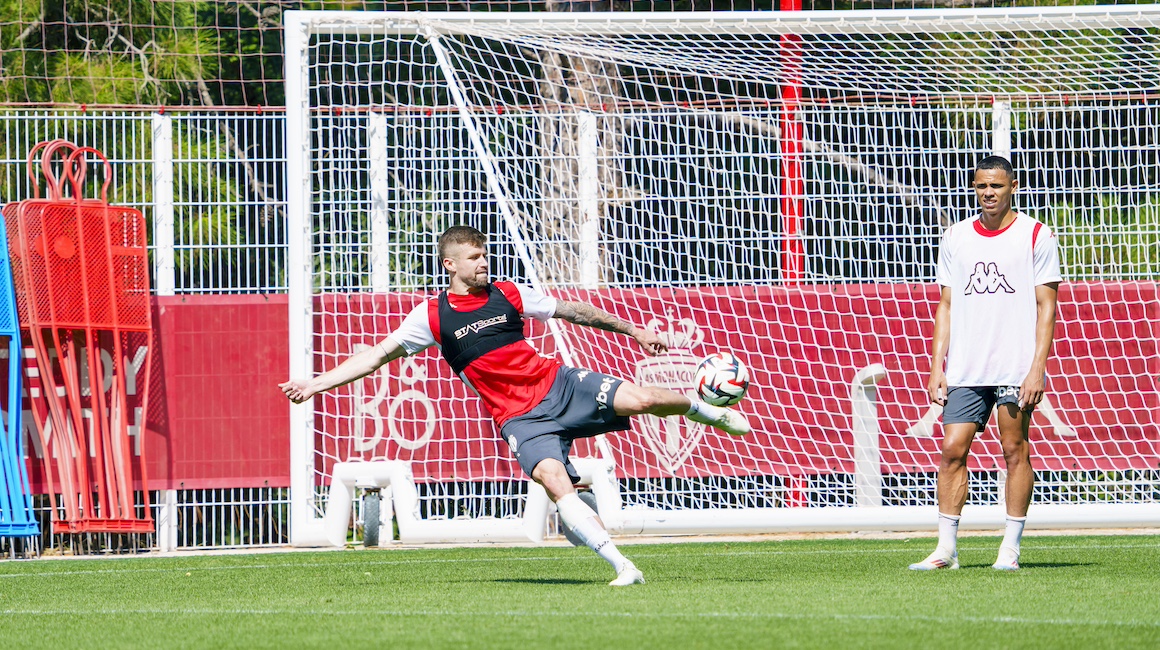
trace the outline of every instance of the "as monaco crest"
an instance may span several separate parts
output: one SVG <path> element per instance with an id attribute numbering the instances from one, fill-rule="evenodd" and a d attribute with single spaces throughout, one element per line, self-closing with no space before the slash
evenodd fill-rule
<path id="1" fill-rule="evenodd" d="M 635 381 L 638 385 L 660 387 L 693 396 L 693 377 L 700 358 L 691 352 L 691 348 L 701 344 L 705 335 L 693 320 L 685 318 L 672 323 L 661 319 L 653 319 L 646 324 L 646 328 L 656 332 L 669 349 L 667 353 L 640 361 L 636 369 Z M 692 422 L 681 416 L 672 416 L 665 418 L 649 415 L 644 415 L 637 418 L 646 443 L 656 455 L 662 467 L 671 475 L 684 464 L 697 446 L 706 431 L 706 425 Z"/>

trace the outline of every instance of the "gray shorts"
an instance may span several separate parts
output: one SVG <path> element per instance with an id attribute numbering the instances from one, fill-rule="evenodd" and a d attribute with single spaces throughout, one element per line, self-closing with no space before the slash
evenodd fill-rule
<path id="1" fill-rule="evenodd" d="M 978 432 L 982 432 L 995 405 L 1018 404 L 1020 386 L 985 386 L 981 387 L 960 386 L 949 388 L 946 403 L 943 410 L 943 424 L 974 423 Z"/>
<path id="2" fill-rule="evenodd" d="M 613 431 L 627 430 L 631 425 L 628 416 L 616 416 L 613 407 L 613 398 L 623 380 L 613 377 L 579 368 L 561 367 L 548 393 L 540 403 L 527 413 L 508 420 L 501 429 L 501 434 L 508 444 L 524 472 L 530 477 L 535 467 L 540 461 L 550 458 L 562 461 L 574 484 L 579 481 L 579 475 L 568 459 L 573 440 Z"/>

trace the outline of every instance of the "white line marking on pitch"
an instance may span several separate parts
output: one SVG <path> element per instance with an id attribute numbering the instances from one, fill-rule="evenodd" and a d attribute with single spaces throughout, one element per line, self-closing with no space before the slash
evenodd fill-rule
<path id="1" fill-rule="evenodd" d="M 485 558 L 419 558 L 392 560 L 358 560 L 347 562 L 254 564 L 214 566 L 193 566 L 162 568 L 136 568 L 8 573 L 0 573 L 0 579 L 22 578 L 27 577 L 42 578 L 60 576 L 132 574 L 139 573 L 177 573 L 181 572 L 354 567 L 460 563 L 494 563 L 572 561 L 596 561 L 598 557 L 589 555 L 571 556 L 556 556 L 503 557 Z M 655 553 L 632 554 L 633 558 L 718 557 L 804 555 L 819 555 L 922 552 L 922 545 L 900 548 L 744 551 L 728 551 L 692 554 L 688 553 L 675 554 Z M 1033 552 L 1064 550 L 1160 549 L 1160 544 L 1127 544 L 1123 545 L 1076 545 L 1046 546 L 1032 549 Z M 960 547 L 960 551 L 973 552 L 992 552 L 996 547 Z M 137 558 L 149 562 L 149 558 Z"/>
<path id="2" fill-rule="evenodd" d="M 89 610 L 55 609 L 12 609 L 0 610 L 5 615 L 47 616 L 110 615 L 126 616 L 131 615 L 252 616 L 356 616 L 363 617 L 372 615 L 395 617 L 525 617 L 681 619 L 803 619 L 869 621 L 916 621 L 944 624 L 954 621 L 1027 625 L 1076 626 L 1104 626 L 1160 628 L 1160 622 L 1140 621 L 1085 620 L 1050 618 L 957 616 L 950 622 L 945 616 L 850 614 L 818 614 L 763 612 L 710 612 L 688 613 L 549 611 L 360 610 L 353 611 L 306 609 L 176 609 L 151 608 L 147 609 L 111 609 Z"/>

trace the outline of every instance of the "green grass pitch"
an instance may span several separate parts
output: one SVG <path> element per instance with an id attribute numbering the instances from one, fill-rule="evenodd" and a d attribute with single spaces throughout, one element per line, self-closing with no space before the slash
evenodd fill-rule
<path id="1" fill-rule="evenodd" d="M 183 648 L 439 648 L 450 647 L 513 648 L 857 648 L 861 647 L 1016 648 L 1160 648 L 1160 536 L 1025 537 L 1021 571 L 1007 574 L 990 569 L 999 539 L 967 536 L 960 541 L 961 571 L 907 572 L 906 564 L 922 559 L 932 548 L 933 539 L 827 540 L 621 545 L 644 572 L 649 584 L 618 589 L 607 586 L 612 570 L 588 550 L 561 547 L 394 550 L 0 562 L 0 648 L 144 647 Z"/>

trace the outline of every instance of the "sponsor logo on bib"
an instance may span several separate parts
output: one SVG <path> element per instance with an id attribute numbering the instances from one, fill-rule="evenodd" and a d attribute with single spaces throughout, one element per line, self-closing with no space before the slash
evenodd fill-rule
<path id="1" fill-rule="evenodd" d="M 476 333 L 485 328 L 500 324 L 507 323 L 507 314 L 502 314 L 491 318 L 479 320 L 459 329 L 454 332 L 456 340 L 464 338 L 468 333 Z"/>

